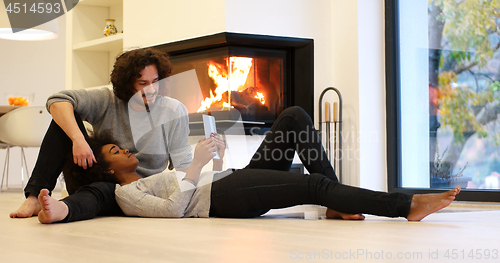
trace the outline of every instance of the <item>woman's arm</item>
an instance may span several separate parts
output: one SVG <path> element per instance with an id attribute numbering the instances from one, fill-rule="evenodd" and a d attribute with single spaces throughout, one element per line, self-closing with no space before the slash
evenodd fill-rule
<path id="1" fill-rule="evenodd" d="M 221 159 L 213 159 L 213 171 L 222 171 L 223 169 L 223 163 L 224 153 L 225 155 L 226 144 L 224 140 L 220 134 L 213 133 L 212 136 L 213 139 L 217 147 L 217 152 L 220 158 Z"/>
<path id="2" fill-rule="evenodd" d="M 212 153 L 211 157 L 207 152 L 207 158 L 209 158 L 210 157 L 213 161 L 213 171 L 222 171 L 223 167 L 223 159 L 225 152 L 226 145 L 225 142 L 220 134 L 217 134 L 213 133 L 210 139 L 214 142 L 212 143 L 216 144 L 214 149 L 212 145 L 210 149 L 211 150 L 213 150 L 218 152 L 220 159 L 212 159 L 213 157 L 213 153 Z M 198 163 L 197 162 L 196 164 L 194 160 L 193 161 L 189 167 L 185 169 L 176 169 L 176 170 L 184 172 L 185 172 L 188 176 L 190 168 L 192 170 L 191 174 L 192 173 L 200 172 L 204 165 L 200 167 Z M 204 139 L 199 142 L 203 141 L 208 139 Z"/>
<path id="3" fill-rule="evenodd" d="M 196 188 L 189 183 L 184 181 L 179 183 L 179 186 L 175 181 L 178 179 L 169 178 L 165 178 L 172 175 L 166 174 L 157 174 L 141 180 L 140 184 L 132 184 L 123 186 L 115 190 L 116 200 L 118 204 L 124 213 L 129 216 L 152 217 L 177 218 L 183 217 L 185 211 Z M 171 187 L 175 184 L 175 188 Z"/>
<path id="4" fill-rule="evenodd" d="M 215 152 L 217 148 L 215 141 L 211 138 L 206 139 L 204 138 L 197 143 L 195 150 L 193 160 L 189 166 L 186 171 L 186 175 L 183 180 L 185 180 L 191 183 L 196 186 L 202 169 L 213 157 Z"/>
<path id="5" fill-rule="evenodd" d="M 124 213 L 131 216 L 152 217 L 182 217 L 187 206 L 194 192 L 200 176 L 201 170 L 213 157 L 213 153 L 217 147 L 212 138 L 200 140 L 195 149 L 193 160 L 187 170 L 185 177 L 178 185 L 172 181 L 172 177 L 166 177 L 172 174 L 159 174 L 144 178 L 141 182 L 129 184 L 116 189 L 115 193 L 117 202 Z M 176 184 L 176 189 L 170 189 L 169 186 Z"/>

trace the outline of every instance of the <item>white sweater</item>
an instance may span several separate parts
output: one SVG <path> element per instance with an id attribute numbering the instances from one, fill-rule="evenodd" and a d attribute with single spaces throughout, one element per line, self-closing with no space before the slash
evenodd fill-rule
<path id="1" fill-rule="evenodd" d="M 124 213 L 129 216 L 169 218 L 194 217 L 208 217 L 210 208 L 210 199 L 211 187 L 213 176 L 218 171 L 203 172 L 200 176 L 198 184 L 196 187 L 187 181 L 180 180 L 185 177 L 185 173 L 178 171 L 176 172 L 165 172 L 157 174 L 144 178 L 123 186 L 117 185 L 115 191 L 116 201 Z"/>

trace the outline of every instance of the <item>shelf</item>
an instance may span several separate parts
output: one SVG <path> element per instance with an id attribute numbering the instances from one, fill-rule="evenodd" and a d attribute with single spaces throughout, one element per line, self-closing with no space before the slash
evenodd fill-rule
<path id="1" fill-rule="evenodd" d="M 66 87 L 69 89 L 92 89 L 104 87 L 110 87 L 109 78 L 111 72 L 116 58 L 123 50 L 124 34 L 120 33 L 106 37 L 102 34 L 106 19 L 116 19 L 115 24 L 119 32 L 123 32 L 123 0 L 80 0 L 77 5 L 67 16 L 67 23 L 66 70 Z"/>
<path id="2" fill-rule="evenodd" d="M 122 0 L 81 0 L 77 3 L 83 5 L 99 6 L 106 7 L 113 6 L 117 5 L 122 4 Z"/>
<path id="3" fill-rule="evenodd" d="M 93 40 L 87 41 L 73 45 L 73 51 L 99 51 L 108 52 L 117 50 L 121 50 L 123 45 L 123 33 L 119 33 L 114 35 Z"/>

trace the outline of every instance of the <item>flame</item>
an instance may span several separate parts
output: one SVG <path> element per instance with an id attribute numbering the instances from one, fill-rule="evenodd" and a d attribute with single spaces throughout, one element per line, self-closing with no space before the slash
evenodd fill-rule
<path id="1" fill-rule="evenodd" d="M 264 93 L 258 92 L 257 91 L 257 96 L 256 94 L 255 98 L 259 99 L 262 104 L 264 105 L 265 103 L 265 98 L 263 94 Z"/>
<path id="2" fill-rule="evenodd" d="M 231 81 L 229 86 L 230 86 L 229 90 L 234 91 L 240 91 L 244 90 L 244 85 L 248 77 L 248 75 L 253 64 L 253 59 L 244 57 L 230 57 L 230 66 L 231 70 L 230 79 Z"/>
<path id="3" fill-rule="evenodd" d="M 200 113 L 204 112 L 210 108 L 210 106 L 221 102 L 224 93 L 229 92 L 228 100 L 230 97 L 230 91 L 236 91 L 240 92 L 245 89 L 244 85 L 247 81 L 248 75 L 253 64 L 253 59 L 245 57 L 230 57 L 228 62 L 226 58 L 226 65 L 224 65 L 229 68 L 229 74 L 224 70 L 224 66 L 213 61 L 208 62 L 208 76 L 213 79 L 216 86 L 215 92 L 210 91 L 210 97 L 205 98 L 201 103 L 201 107 L 196 112 Z M 229 101 L 225 102 L 222 102 L 222 110 L 228 110 L 232 107 Z M 263 98 L 259 98 L 262 102 Z"/>

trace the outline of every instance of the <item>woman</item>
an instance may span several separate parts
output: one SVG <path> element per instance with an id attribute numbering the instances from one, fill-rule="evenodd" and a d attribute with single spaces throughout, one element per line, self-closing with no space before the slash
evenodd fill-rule
<path id="1" fill-rule="evenodd" d="M 406 194 L 377 192 L 339 184 L 337 179 L 322 147 L 317 133 L 314 129 L 310 118 L 301 108 L 293 107 L 285 110 L 275 122 L 247 167 L 239 170 L 228 170 L 224 172 L 211 172 L 200 174 L 202 167 L 210 161 L 216 150 L 223 158 L 225 145 L 218 134 L 200 141 L 196 146 L 193 160 L 186 173 L 167 172 L 154 175 L 147 178 L 141 178 L 136 171 L 139 161 L 126 149 L 121 149 L 115 144 L 106 144 L 97 149 L 100 153 L 98 163 L 103 165 L 100 169 L 108 176 L 120 184 L 115 191 L 118 204 L 126 215 L 149 217 L 227 217 L 246 218 L 259 216 L 272 209 L 304 204 L 316 204 L 328 207 L 326 214 L 327 218 L 364 219 L 361 213 L 392 217 L 405 217 L 410 221 L 418 221 L 430 214 L 449 205 L 460 191 L 459 187 L 444 193 L 411 196 Z M 67 215 L 67 206 L 48 196 L 47 190 L 42 190 L 39 196 L 39 201 L 42 207 L 39 219 L 42 223 L 56 222 Z M 302 162 L 311 174 L 307 175 L 288 172 L 296 150 Z M 282 159 L 267 158 L 271 149 L 281 151 Z M 70 175 L 82 176 L 77 170 Z M 177 182 L 178 174 L 184 178 Z M 317 158 L 310 157 L 315 151 Z M 307 160 L 304 153 L 309 153 Z M 101 177 L 95 180 L 106 180 Z"/>

